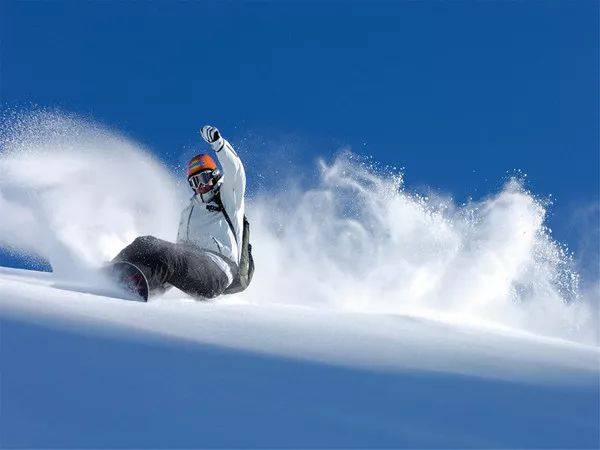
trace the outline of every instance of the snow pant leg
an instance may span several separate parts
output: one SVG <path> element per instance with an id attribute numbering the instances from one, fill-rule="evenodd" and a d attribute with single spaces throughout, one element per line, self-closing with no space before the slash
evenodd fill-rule
<path id="1" fill-rule="evenodd" d="M 112 261 L 128 261 L 141 268 L 148 280 L 150 291 L 163 291 L 168 283 L 192 296 L 197 297 L 211 298 L 219 295 L 227 288 L 229 281 L 228 276 L 216 262 L 203 249 L 190 245 L 170 242 L 150 236 L 143 236 L 137 238 L 116 256 Z"/>

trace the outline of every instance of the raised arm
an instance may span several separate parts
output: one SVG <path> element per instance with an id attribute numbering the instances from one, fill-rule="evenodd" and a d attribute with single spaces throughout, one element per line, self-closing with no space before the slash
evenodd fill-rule
<path id="1" fill-rule="evenodd" d="M 223 180 L 221 189 L 230 194 L 233 198 L 237 207 L 242 203 L 245 192 L 246 180 L 244 167 L 239 157 L 229 142 L 222 137 L 218 129 L 212 126 L 206 125 L 201 130 L 201 134 L 204 140 L 209 143 L 216 153 L 220 164 L 223 170 Z"/>

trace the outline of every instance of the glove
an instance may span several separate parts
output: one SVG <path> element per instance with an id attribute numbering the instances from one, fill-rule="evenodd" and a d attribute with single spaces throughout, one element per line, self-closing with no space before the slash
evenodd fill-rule
<path id="1" fill-rule="evenodd" d="M 215 127 L 208 125 L 206 125 L 201 128 L 200 133 L 202 137 L 207 143 L 212 144 L 218 141 L 221 137 L 219 130 Z"/>

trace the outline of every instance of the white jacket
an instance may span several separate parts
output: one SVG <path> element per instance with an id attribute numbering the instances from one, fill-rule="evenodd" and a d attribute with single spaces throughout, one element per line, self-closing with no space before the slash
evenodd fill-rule
<path id="1" fill-rule="evenodd" d="M 228 141 L 221 137 L 218 141 L 211 144 L 216 153 L 224 175 L 219 182 L 221 200 L 235 228 L 235 237 L 222 212 L 208 209 L 207 206 L 213 207 L 217 205 L 213 200 L 214 196 L 212 192 L 204 195 L 196 194 L 192 197 L 189 204 L 181 213 L 177 242 L 194 244 L 199 247 L 217 252 L 239 265 L 241 249 L 237 244 L 242 242 L 243 223 L 244 209 L 245 211 L 244 199 L 246 180 L 245 172 L 242 162 Z"/>

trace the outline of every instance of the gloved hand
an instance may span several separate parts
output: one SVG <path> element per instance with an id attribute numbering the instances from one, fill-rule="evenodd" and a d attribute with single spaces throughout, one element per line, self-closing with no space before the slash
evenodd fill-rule
<path id="1" fill-rule="evenodd" d="M 208 125 L 206 125 L 201 128 L 200 133 L 202 137 L 207 143 L 212 144 L 218 141 L 221 137 L 219 130 L 215 127 Z"/>

